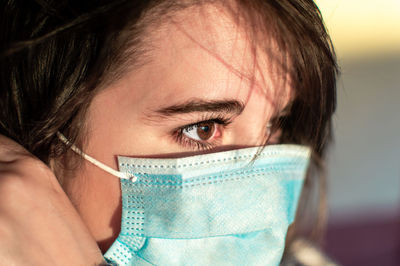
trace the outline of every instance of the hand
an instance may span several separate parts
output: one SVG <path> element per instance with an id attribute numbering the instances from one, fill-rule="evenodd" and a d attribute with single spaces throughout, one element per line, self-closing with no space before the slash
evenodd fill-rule
<path id="1" fill-rule="evenodd" d="M 16 143 L 0 135 L 0 265 L 98 265 L 104 263 L 102 255 L 96 243 L 58 182 L 54 174 L 47 166 Z"/>

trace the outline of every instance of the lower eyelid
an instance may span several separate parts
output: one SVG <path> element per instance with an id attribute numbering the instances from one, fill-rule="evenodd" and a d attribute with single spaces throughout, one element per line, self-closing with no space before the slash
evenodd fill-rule
<path id="1" fill-rule="evenodd" d="M 183 140 L 182 138 L 181 145 L 183 146 L 198 150 L 208 150 L 214 148 L 215 144 L 216 143 L 204 142 L 198 141 L 188 138 L 184 138 Z"/>

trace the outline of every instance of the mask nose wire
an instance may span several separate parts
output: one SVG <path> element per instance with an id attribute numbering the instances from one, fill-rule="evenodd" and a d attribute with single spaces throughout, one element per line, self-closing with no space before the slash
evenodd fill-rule
<path id="1" fill-rule="evenodd" d="M 137 177 L 123 172 L 117 171 L 110 167 L 95 159 L 82 151 L 68 140 L 62 133 L 58 132 L 57 131 L 57 136 L 64 144 L 69 145 L 71 144 L 71 150 L 72 150 L 77 154 L 81 156 L 88 161 L 96 166 L 112 175 L 113 175 L 119 178 L 124 179 L 130 180 L 134 183 L 137 179 Z"/>

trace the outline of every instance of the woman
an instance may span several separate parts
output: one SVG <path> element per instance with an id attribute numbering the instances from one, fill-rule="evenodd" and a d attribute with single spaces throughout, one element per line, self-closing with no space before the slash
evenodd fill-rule
<path id="1" fill-rule="evenodd" d="M 333 50 L 317 8 L 312 1 L 111 1 L 85 1 L 38 1 L 26 2 L 10 0 L 2 4 L 1 111 L 2 157 L 0 188 L 1 227 L 1 256 L 3 261 L 18 264 L 98 264 L 103 262 L 102 253 L 109 262 L 131 265 L 162 264 L 199 264 L 238 263 L 276 265 L 281 260 L 287 227 L 291 222 L 307 162 L 309 147 L 312 153 L 312 167 L 321 159 L 330 136 L 330 121 L 335 108 L 335 82 L 337 70 Z M 144 168 L 173 168 L 156 172 Z M 295 181 L 282 181 L 282 175 Z M 272 144 L 296 144 L 300 146 Z"/>

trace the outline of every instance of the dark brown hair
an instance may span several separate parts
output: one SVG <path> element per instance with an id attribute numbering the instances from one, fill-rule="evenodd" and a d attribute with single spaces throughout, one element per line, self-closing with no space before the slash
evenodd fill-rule
<path id="1" fill-rule="evenodd" d="M 66 149 L 56 137 L 56 132 L 61 131 L 73 142 L 77 143 L 84 124 L 85 112 L 97 90 L 105 84 L 119 78 L 126 69 L 139 65 L 146 52 L 145 46 L 141 45 L 146 27 L 162 18 L 164 14 L 196 4 L 209 3 L 221 4 L 231 11 L 233 16 L 240 14 L 251 31 L 267 30 L 284 57 L 282 66 L 289 74 L 296 96 L 289 115 L 280 118 L 277 124 L 282 130 L 282 143 L 292 143 L 308 145 L 313 149 L 313 169 L 320 173 L 326 147 L 331 137 L 331 119 L 336 103 L 336 79 L 338 71 L 334 52 L 331 41 L 324 26 L 320 12 L 312 0 L 249 0 L 223 1 L 119 0 L 108 1 L 102 0 L 77 1 L 73 0 L 5 0 L 0 3 L 0 133 L 15 140 L 47 164 L 52 159 L 65 153 Z"/>

